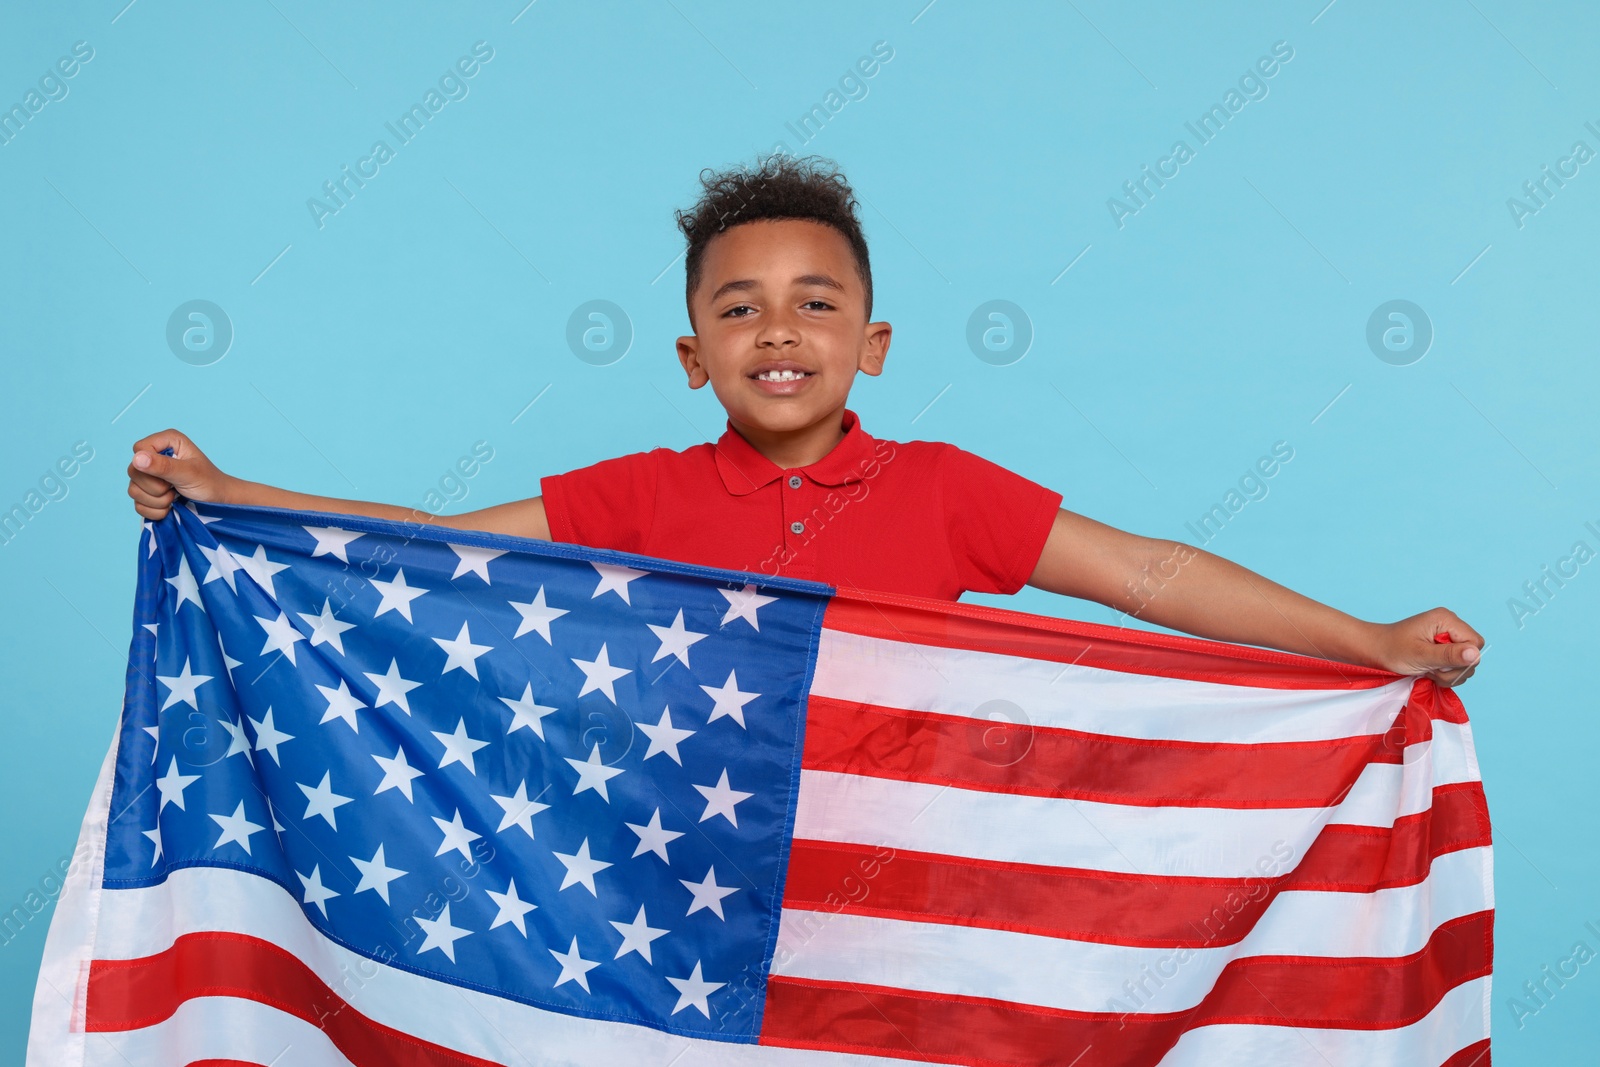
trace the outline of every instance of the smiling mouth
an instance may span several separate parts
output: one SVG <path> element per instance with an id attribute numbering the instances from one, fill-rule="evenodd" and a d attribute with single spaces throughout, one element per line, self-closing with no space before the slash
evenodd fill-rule
<path id="1" fill-rule="evenodd" d="M 763 372 L 752 376 L 755 380 L 770 382 L 783 382 L 796 381 L 813 376 L 815 372 L 800 371 L 784 369 Z"/>

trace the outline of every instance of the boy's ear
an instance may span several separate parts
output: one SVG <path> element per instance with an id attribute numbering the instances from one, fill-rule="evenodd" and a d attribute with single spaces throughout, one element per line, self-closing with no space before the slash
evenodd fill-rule
<path id="1" fill-rule="evenodd" d="M 858 362 L 858 370 L 876 377 L 882 373 L 892 334 L 892 326 L 888 321 L 868 323 L 865 329 L 863 349 Z"/>
<path id="2" fill-rule="evenodd" d="M 698 351 L 698 337 L 695 335 L 679 336 L 676 343 L 678 357 L 688 379 L 688 384 L 691 389 L 698 389 L 707 384 L 710 378 L 700 362 Z"/>

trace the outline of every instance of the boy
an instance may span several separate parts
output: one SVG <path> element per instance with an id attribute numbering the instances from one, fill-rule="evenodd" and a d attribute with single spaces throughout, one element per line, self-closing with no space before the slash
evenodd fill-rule
<path id="1" fill-rule="evenodd" d="M 1455 614 L 1439 607 L 1393 624 L 1366 623 L 1187 544 L 1132 535 L 1061 508 L 1062 495 L 947 443 L 876 441 L 845 406 L 855 373 L 882 373 L 893 327 L 873 320 L 870 264 L 851 187 L 829 161 L 779 156 L 751 168 L 702 175 L 703 196 L 677 220 L 688 241 L 686 297 L 692 334 L 677 339 L 677 353 L 692 389 L 710 384 L 728 414 L 727 430 L 715 444 L 626 455 L 541 481 L 542 495 L 437 520 L 449 526 L 586 544 L 703 564 L 955 600 L 965 591 L 1014 593 L 1024 584 L 1092 600 L 1163 626 L 1214 639 L 1259 645 L 1458 684 L 1473 673 L 1484 640 Z M 183 434 L 169 429 L 135 443 L 128 490 L 140 515 L 159 520 L 180 493 L 189 499 L 327 511 L 418 522 L 419 513 L 403 507 L 301 494 L 225 475 Z"/>

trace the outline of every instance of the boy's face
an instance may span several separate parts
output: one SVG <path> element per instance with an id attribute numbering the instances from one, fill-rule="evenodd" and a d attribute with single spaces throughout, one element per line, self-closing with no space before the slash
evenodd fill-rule
<path id="1" fill-rule="evenodd" d="M 701 279 L 692 299 L 695 334 L 677 339 L 677 350 L 692 389 L 709 383 L 737 429 L 779 433 L 806 429 L 842 412 L 857 370 L 873 375 L 881 373 L 892 330 L 889 322 L 866 322 L 864 288 L 847 239 L 831 226 L 807 220 L 781 219 L 736 224 L 711 240 L 704 251 Z M 773 371 L 799 374 L 792 380 L 770 380 Z"/>

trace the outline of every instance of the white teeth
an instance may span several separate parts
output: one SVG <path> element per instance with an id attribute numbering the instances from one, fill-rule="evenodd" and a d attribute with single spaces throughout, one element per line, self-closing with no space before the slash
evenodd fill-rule
<path id="1" fill-rule="evenodd" d="M 797 380 L 808 376 L 807 372 L 802 372 L 790 370 L 767 371 L 757 375 L 758 380 L 777 382 L 783 382 Z"/>

